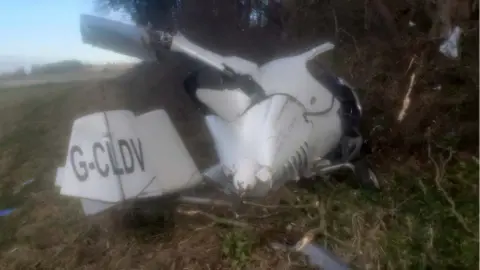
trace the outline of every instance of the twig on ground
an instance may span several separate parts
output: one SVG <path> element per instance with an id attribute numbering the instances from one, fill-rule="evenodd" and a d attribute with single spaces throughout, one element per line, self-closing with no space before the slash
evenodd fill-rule
<path id="1" fill-rule="evenodd" d="M 180 214 L 182 214 L 190 216 L 201 215 L 206 217 L 217 223 L 222 224 L 229 225 L 237 227 L 245 228 L 249 228 L 252 226 L 251 225 L 247 223 L 234 220 L 225 218 L 222 218 L 202 211 L 196 210 L 179 210 L 181 209 L 177 210 Z"/>
<path id="2" fill-rule="evenodd" d="M 303 249 L 305 246 L 313 241 L 317 235 L 321 234 L 325 236 L 346 247 L 350 246 L 343 241 L 337 238 L 326 232 L 322 231 L 324 229 L 320 227 L 319 227 L 312 229 L 305 233 L 303 237 L 297 242 L 294 248 L 295 251 L 299 251 Z"/>
<path id="3" fill-rule="evenodd" d="M 364 0 L 364 30 L 369 30 L 370 18 L 370 11 L 368 6 L 369 2 L 369 0 Z"/>
<path id="4" fill-rule="evenodd" d="M 398 122 L 402 122 L 406 115 L 406 112 L 410 104 L 411 98 L 410 100 L 410 95 L 412 91 L 414 84 L 415 86 L 415 81 L 417 73 L 416 71 L 413 71 L 412 75 L 410 77 L 410 81 L 407 92 L 404 97 L 401 110 L 398 115 L 397 120 Z M 410 69 L 410 66 L 413 62 L 414 56 L 411 61 L 409 66 L 408 69 Z"/>
<path id="5" fill-rule="evenodd" d="M 308 232 L 304 234 L 304 236 L 296 243 L 295 248 L 296 251 L 302 250 L 306 245 L 313 241 L 316 236 L 317 235 L 323 232 L 323 228 L 319 227 L 307 231 Z"/>
<path id="6" fill-rule="evenodd" d="M 242 203 L 246 205 L 248 205 L 258 207 L 269 209 L 288 208 L 302 209 L 307 208 L 315 208 L 319 206 L 319 202 L 317 201 L 314 203 L 307 204 L 293 205 L 266 205 L 248 201 L 243 201 Z"/>
<path id="7" fill-rule="evenodd" d="M 349 36 L 352 40 L 353 41 L 357 56 L 360 56 L 360 51 L 357 45 L 357 41 L 355 37 L 351 34 L 345 30 L 341 28 L 338 28 L 339 32 L 342 32 Z"/>
<path id="8" fill-rule="evenodd" d="M 405 71 L 405 75 L 408 74 L 408 73 L 410 70 L 417 56 L 415 54 L 411 59 L 408 66 L 407 70 Z"/>
<path id="9" fill-rule="evenodd" d="M 199 232 L 198 231 L 213 227 L 215 224 L 215 222 L 211 222 L 211 223 L 205 226 L 199 227 L 194 229 L 195 232 Z M 183 240 L 178 243 L 178 246 L 180 246 L 184 244 L 190 240 L 194 235 L 192 233 L 187 239 Z"/>
<path id="10" fill-rule="evenodd" d="M 321 205 L 318 201 L 317 203 L 317 207 L 319 211 L 320 221 L 319 227 L 317 227 L 308 231 L 304 235 L 295 245 L 294 249 L 296 250 L 294 251 L 299 251 L 303 249 L 306 245 L 313 241 L 315 237 L 319 234 L 321 234 L 327 237 L 344 246 L 348 246 L 346 243 L 331 235 L 327 232 L 325 218 L 326 212 L 325 205 L 322 203 Z"/>
<path id="11" fill-rule="evenodd" d="M 387 6 L 384 4 L 382 0 L 372 0 L 373 4 L 377 11 L 381 16 L 390 32 L 390 33 L 393 37 L 397 37 L 399 36 L 397 28 L 394 19 L 394 17 Z"/>
<path id="12" fill-rule="evenodd" d="M 441 183 L 444 177 L 445 173 L 445 168 L 448 163 L 452 158 L 454 152 L 450 149 L 448 158 L 443 162 L 441 162 L 441 167 L 438 163 L 432 156 L 431 151 L 431 145 L 428 141 L 427 149 L 427 153 L 429 160 L 433 163 L 435 170 L 435 178 L 434 176 L 435 183 L 438 189 L 442 194 L 443 196 L 451 206 L 451 210 L 453 214 L 466 231 L 473 234 L 473 233 L 468 227 L 464 218 L 456 209 L 456 205 L 454 201 L 445 190 L 442 186 Z"/>
<path id="13" fill-rule="evenodd" d="M 331 7 L 332 13 L 334 21 L 335 31 L 335 41 L 338 42 L 339 40 L 339 35 L 338 20 L 336 14 L 335 8 L 332 5 Z"/>
<path id="14" fill-rule="evenodd" d="M 215 224 L 215 222 L 211 222 L 211 223 L 205 226 L 199 227 L 194 229 L 194 231 L 198 231 L 213 227 Z"/>
<path id="15" fill-rule="evenodd" d="M 422 180 L 422 179 L 417 180 L 419 181 L 420 188 L 421 188 L 424 195 L 426 195 L 427 191 L 426 187 Z"/>
<path id="16" fill-rule="evenodd" d="M 418 194 L 414 194 L 410 196 L 406 199 L 402 201 L 393 208 L 391 209 L 390 210 L 392 214 L 397 212 L 400 208 L 401 206 L 410 201 L 414 198 L 418 196 Z M 423 185 L 423 181 L 422 184 L 420 185 Z"/>
<path id="17" fill-rule="evenodd" d="M 236 218 L 247 219 L 263 219 L 268 218 L 279 215 L 284 214 L 284 212 L 279 211 L 275 211 L 277 212 L 262 214 L 264 215 L 237 215 Z"/>
<path id="18" fill-rule="evenodd" d="M 327 229 L 325 214 L 326 216 L 326 209 L 324 204 L 322 203 L 320 203 L 318 208 L 318 212 L 320 220 L 320 224 L 319 227 L 324 233 L 328 233 L 326 231 L 326 227 Z"/>

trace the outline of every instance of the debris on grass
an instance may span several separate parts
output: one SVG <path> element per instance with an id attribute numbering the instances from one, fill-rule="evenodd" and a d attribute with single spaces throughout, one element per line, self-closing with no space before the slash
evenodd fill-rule
<path id="1" fill-rule="evenodd" d="M 327 270 L 346 270 L 351 269 L 335 255 L 331 252 L 315 244 L 309 243 L 305 244 L 302 248 L 298 249 L 294 247 L 287 247 L 279 243 L 272 243 L 271 247 L 276 250 L 287 250 L 299 252 L 306 256 L 310 265 L 316 267 Z"/>
<path id="2" fill-rule="evenodd" d="M 6 209 L 0 210 L 0 216 L 7 216 L 11 214 L 15 209 L 16 208 L 10 208 Z"/>
<path id="3" fill-rule="evenodd" d="M 25 181 L 19 185 L 16 189 L 17 190 L 14 190 L 13 194 L 17 194 L 21 192 L 25 187 L 33 183 L 36 180 L 33 178 L 30 179 Z"/>
<path id="4" fill-rule="evenodd" d="M 34 182 L 36 180 L 32 178 L 33 179 L 30 179 L 26 181 L 22 184 L 22 186 L 26 186 Z"/>
<path id="5" fill-rule="evenodd" d="M 440 45 L 439 50 L 441 53 L 448 57 L 452 59 L 454 59 L 458 58 L 459 54 L 459 47 L 458 49 L 460 36 L 462 29 L 457 26 L 451 30 L 449 37 Z"/>

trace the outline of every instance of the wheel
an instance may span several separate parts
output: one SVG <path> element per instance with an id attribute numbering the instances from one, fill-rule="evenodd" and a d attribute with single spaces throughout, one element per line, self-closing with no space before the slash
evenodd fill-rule
<path id="1" fill-rule="evenodd" d="M 376 174 L 371 168 L 368 163 L 366 159 L 362 159 L 353 163 L 355 176 L 358 183 L 361 187 L 369 189 L 378 190 L 380 189 L 380 184 L 378 178 Z"/>

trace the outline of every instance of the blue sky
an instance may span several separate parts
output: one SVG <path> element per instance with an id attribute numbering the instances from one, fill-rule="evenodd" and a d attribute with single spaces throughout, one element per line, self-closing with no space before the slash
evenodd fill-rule
<path id="1" fill-rule="evenodd" d="M 68 59 L 76 59 L 93 63 L 122 62 L 130 62 L 135 60 L 125 56 L 92 47 L 82 43 L 79 28 L 79 15 L 82 13 L 95 14 L 93 0 L 0 0 L 0 64 L 4 65 L 10 63 L 10 65 L 22 63 L 27 65 L 29 64 L 50 62 Z M 126 20 L 124 15 L 112 14 L 102 14 L 103 17 Z"/>

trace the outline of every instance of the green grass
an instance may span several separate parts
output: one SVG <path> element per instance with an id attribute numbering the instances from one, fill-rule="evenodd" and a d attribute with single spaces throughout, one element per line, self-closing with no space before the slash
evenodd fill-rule
<path id="1" fill-rule="evenodd" d="M 455 267 L 459 267 L 463 269 L 473 269 L 477 267 L 478 261 L 478 163 L 473 159 L 467 162 L 459 162 L 447 168 L 446 177 L 440 181 L 443 188 L 455 202 L 455 211 L 465 219 L 466 229 L 453 213 L 452 207 L 444 195 L 433 181 L 434 175 L 425 173 L 412 179 L 411 175 L 396 174 L 394 179 L 395 183 L 391 188 L 390 196 L 397 202 L 413 197 L 398 208 L 391 215 L 388 228 L 390 232 L 387 236 L 385 245 L 388 249 L 388 255 L 394 261 L 398 261 L 412 269 L 441 269 Z"/>
<path id="2" fill-rule="evenodd" d="M 26 214 L 33 209 L 32 201 L 29 196 L 46 188 L 52 189 L 46 186 L 51 175 L 50 171 L 56 159 L 49 158 L 51 143 L 47 141 L 52 124 L 46 125 L 45 119 L 48 106 L 57 106 L 65 98 L 64 85 L 41 85 L 37 86 L 6 90 L 0 93 L 0 99 L 4 104 L 10 101 L 18 106 L 13 110 L 7 107 L 1 107 L 6 110 L 7 117 L 15 117 L 14 113 L 21 113 L 21 119 L 10 132 L 0 137 L 1 168 L 0 175 L 0 209 L 17 208 L 12 215 L 0 219 L 1 232 L 0 245 L 9 245 L 14 238 L 15 233 Z M 23 186 L 23 183 L 30 179 L 34 179 L 33 183 Z"/>
<path id="3" fill-rule="evenodd" d="M 69 84 L 73 82 L 101 80 L 102 79 L 117 77 L 124 72 L 126 68 L 121 67 L 117 68 L 104 70 L 100 69 L 101 70 L 96 69 L 62 73 L 54 74 L 38 74 L 30 75 L 24 78 L 16 79 L 6 79 L 0 80 L 0 92 L 4 89 L 13 88 L 19 88 L 30 87 L 29 85 L 36 87 L 42 84 Z"/>
<path id="4" fill-rule="evenodd" d="M 423 170 L 413 171 L 401 167 L 392 173 L 382 175 L 384 180 L 384 190 L 377 192 L 354 190 L 348 185 L 336 182 L 329 183 L 319 182 L 313 191 L 296 191 L 300 205 L 309 204 L 313 206 L 302 209 L 290 208 L 275 218 L 264 219 L 261 225 L 255 223 L 256 230 L 263 226 L 279 227 L 284 228 L 286 224 L 293 224 L 293 229 L 299 235 L 311 229 L 321 228 L 317 235 L 316 242 L 334 251 L 356 269 L 438 269 L 478 269 L 478 243 L 478 161 L 473 157 L 467 160 L 454 159 L 447 165 L 444 178 L 440 180 L 441 188 L 445 189 L 446 195 L 436 186 L 433 164 L 426 164 Z M 222 249 L 224 256 L 228 256 L 234 265 L 244 265 L 248 260 L 253 239 L 257 239 L 261 233 L 253 237 L 242 230 L 227 233 L 222 241 Z M 455 202 L 455 212 L 447 198 L 446 194 Z"/>
<path id="5" fill-rule="evenodd" d="M 330 235 L 334 235 L 342 241 L 349 242 L 353 237 L 357 241 L 364 241 L 364 248 L 369 248 L 368 242 L 376 242 L 375 251 L 370 250 L 371 253 L 381 252 L 378 261 L 382 268 L 407 269 L 443 269 L 453 267 L 458 267 L 462 269 L 477 269 L 478 260 L 478 162 L 473 158 L 466 161 L 453 161 L 446 169 L 445 177 L 440 180 L 442 187 L 455 204 L 455 210 L 465 221 L 465 225 L 456 217 L 448 200 L 435 183 L 433 174 L 427 168 L 423 171 L 398 171 L 387 177 L 386 189 L 379 193 L 361 191 L 355 192 L 351 190 L 337 187 L 333 189 L 324 185 L 319 189 L 319 194 L 328 194 L 335 191 L 335 199 L 339 201 L 327 209 L 326 216 L 327 228 L 331 229 Z M 359 225 L 353 221 L 354 217 L 358 217 Z M 363 250 L 360 245 L 355 251 Z M 358 266 L 363 265 L 359 259 Z M 363 249 L 365 253 L 370 251 Z"/>
<path id="6" fill-rule="evenodd" d="M 226 233 L 222 235 L 222 251 L 223 255 L 231 261 L 232 269 L 243 269 L 248 263 L 252 252 L 253 246 L 255 239 L 251 232 L 239 230 L 234 230 Z"/>

